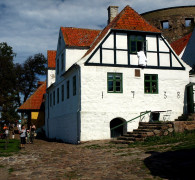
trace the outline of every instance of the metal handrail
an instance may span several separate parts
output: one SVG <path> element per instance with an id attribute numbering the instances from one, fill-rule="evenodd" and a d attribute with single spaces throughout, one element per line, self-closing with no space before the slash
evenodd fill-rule
<path id="1" fill-rule="evenodd" d="M 151 112 L 152 111 L 148 111 L 144 112 L 141 113 L 144 113 L 130 120 L 123 123 L 112 128 L 111 127 L 111 131 L 121 126 L 123 126 L 123 125 L 128 123 L 132 121 L 145 115 Z"/>

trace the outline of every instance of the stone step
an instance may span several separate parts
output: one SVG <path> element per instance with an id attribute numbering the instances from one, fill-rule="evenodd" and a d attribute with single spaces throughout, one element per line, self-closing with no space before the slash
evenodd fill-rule
<path id="1" fill-rule="evenodd" d="M 173 122 L 158 122 L 160 123 L 152 122 L 141 122 L 140 121 L 139 126 L 160 126 L 164 125 L 173 124 Z"/>
<path id="2" fill-rule="evenodd" d="M 126 132 L 128 133 L 124 135 L 117 138 L 118 139 L 114 141 L 117 143 L 123 143 L 127 144 L 132 143 L 136 141 L 144 141 L 145 138 L 152 136 L 162 136 L 165 131 L 166 133 L 168 129 L 173 129 L 173 122 L 140 122 L 139 125 L 138 129 L 133 130 L 133 132 Z"/>
<path id="3" fill-rule="evenodd" d="M 162 128 L 162 124 L 161 126 L 156 126 L 154 125 L 150 126 L 144 125 L 142 125 L 137 128 L 139 129 L 161 129 Z"/>
<path id="4" fill-rule="evenodd" d="M 134 129 L 133 131 L 134 133 L 147 132 L 151 132 L 153 130 L 151 129 Z"/>

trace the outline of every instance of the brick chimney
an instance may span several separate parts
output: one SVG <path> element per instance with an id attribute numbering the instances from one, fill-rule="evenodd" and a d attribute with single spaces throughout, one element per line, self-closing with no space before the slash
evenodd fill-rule
<path id="1" fill-rule="evenodd" d="M 117 16 L 118 12 L 118 6 L 110 6 L 107 8 L 108 12 L 108 24 Z"/>

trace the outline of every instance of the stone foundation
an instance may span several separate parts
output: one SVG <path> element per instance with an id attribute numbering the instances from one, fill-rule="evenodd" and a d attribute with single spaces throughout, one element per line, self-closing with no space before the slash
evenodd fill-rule
<path id="1" fill-rule="evenodd" d="M 173 122 L 174 126 L 174 131 L 177 132 L 184 132 L 186 130 L 190 130 L 188 131 L 193 130 L 195 130 L 195 121 L 175 121 Z"/>

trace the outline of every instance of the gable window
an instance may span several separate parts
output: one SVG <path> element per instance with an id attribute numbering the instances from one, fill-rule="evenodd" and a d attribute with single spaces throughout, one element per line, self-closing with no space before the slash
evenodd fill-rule
<path id="1" fill-rule="evenodd" d="M 193 25 L 194 23 L 194 18 L 185 18 L 185 27 L 189 27 Z"/>
<path id="2" fill-rule="evenodd" d="M 61 100 L 64 101 L 64 85 L 62 85 L 61 88 Z"/>
<path id="3" fill-rule="evenodd" d="M 69 99 L 69 81 L 67 81 L 67 99 Z"/>
<path id="4" fill-rule="evenodd" d="M 61 56 L 61 71 L 65 70 L 64 69 L 64 52 Z"/>
<path id="5" fill-rule="evenodd" d="M 59 59 L 57 59 L 57 74 L 59 74 Z"/>
<path id="6" fill-rule="evenodd" d="M 55 91 L 53 91 L 53 105 L 55 105 Z"/>
<path id="7" fill-rule="evenodd" d="M 77 95 L 76 94 L 76 76 L 74 76 L 73 79 L 73 96 Z"/>
<path id="8" fill-rule="evenodd" d="M 107 76 L 107 89 L 108 93 L 122 93 L 122 73 L 108 73 Z"/>
<path id="9" fill-rule="evenodd" d="M 167 20 L 163 21 L 161 21 L 161 25 L 162 29 L 169 29 L 169 21 Z"/>
<path id="10" fill-rule="evenodd" d="M 130 38 L 130 53 L 136 53 L 140 51 L 144 51 L 145 47 L 145 37 L 143 36 L 131 35 Z"/>
<path id="11" fill-rule="evenodd" d="M 59 103 L 59 88 L 57 88 L 57 103 Z"/>
<path id="12" fill-rule="evenodd" d="M 147 95 L 147 93 L 150 94 L 157 94 L 158 92 L 158 75 L 156 74 L 145 74 L 144 77 L 144 89 L 146 90 L 144 90 Z"/>
<path id="13" fill-rule="evenodd" d="M 50 108 L 52 105 L 52 93 L 50 93 Z"/>

